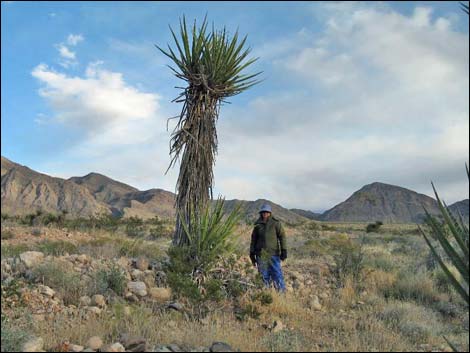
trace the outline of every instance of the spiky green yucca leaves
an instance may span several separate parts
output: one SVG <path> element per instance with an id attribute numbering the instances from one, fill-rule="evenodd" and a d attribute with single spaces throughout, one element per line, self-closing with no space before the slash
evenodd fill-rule
<path id="1" fill-rule="evenodd" d="M 249 75 L 244 73 L 245 69 L 258 59 L 247 59 L 251 49 L 245 47 L 247 37 L 239 40 L 238 31 L 231 37 L 225 29 L 218 31 L 213 28 L 209 32 L 206 19 L 198 29 L 195 22 L 189 31 L 184 18 L 180 25 L 180 37 L 170 28 L 176 47 L 174 51 L 168 44 L 168 50 L 164 50 L 157 46 L 160 51 L 171 59 L 175 66 L 170 68 L 176 76 L 186 82 L 186 86 L 174 101 L 184 103 L 170 142 L 170 153 L 172 157 L 168 170 L 181 158 L 180 170 L 176 188 L 176 206 L 177 212 L 176 228 L 173 243 L 177 245 L 187 244 L 188 240 L 183 229 L 183 222 L 191 230 L 191 212 L 199 213 L 200 207 L 204 207 L 212 197 L 213 175 L 213 167 L 218 144 L 216 126 L 221 104 L 226 98 L 239 94 L 257 83 L 256 77 L 259 73 Z"/>
<path id="2" fill-rule="evenodd" d="M 430 236 L 420 228 L 420 230 L 432 252 L 451 283 L 456 290 L 469 306 L 469 229 L 459 214 L 459 220 L 453 215 L 445 203 L 441 201 L 433 184 L 432 186 L 444 221 L 444 226 L 448 228 L 450 236 L 447 233 L 444 228 L 436 218 L 432 216 L 425 210 L 428 217 L 428 225 L 430 226 L 432 234 L 439 243 L 452 263 L 458 271 L 460 275 L 460 279 L 455 276 L 446 265 L 443 260 L 438 254 L 436 248 L 431 242 Z M 470 180 L 470 175 L 467 167 L 467 174 Z"/>
<path id="3" fill-rule="evenodd" d="M 182 224 L 184 233 L 188 240 L 187 244 L 183 246 L 186 255 L 194 270 L 195 271 L 206 272 L 211 266 L 217 260 L 219 256 L 233 251 L 236 245 L 236 240 L 234 237 L 234 230 L 241 218 L 241 205 L 239 205 L 231 212 L 226 216 L 224 212 L 224 199 L 220 198 L 212 205 L 208 204 L 203 208 L 198 216 L 193 211 L 191 222 L 192 226 L 191 230 L 185 223 Z"/>

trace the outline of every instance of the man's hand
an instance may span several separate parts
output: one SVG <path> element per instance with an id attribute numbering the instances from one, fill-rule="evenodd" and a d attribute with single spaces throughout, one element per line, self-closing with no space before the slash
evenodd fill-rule
<path id="1" fill-rule="evenodd" d="M 281 261 L 283 261 L 287 259 L 287 250 L 281 250 L 281 254 L 280 257 Z"/>
<path id="2" fill-rule="evenodd" d="M 255 253 L 250 253 L 250 258 L 253 265 L 254 266 L 256 267 L 256 260 Z"/>

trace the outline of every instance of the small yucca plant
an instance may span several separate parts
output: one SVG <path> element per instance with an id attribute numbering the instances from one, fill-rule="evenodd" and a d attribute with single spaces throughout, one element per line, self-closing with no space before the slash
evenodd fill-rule
<path id="1" fill-rule="evenodd" d="M 460 278 L 453 274 L 445 263 L 443 259 L 438 253 L 436 246 L 432 244 L 430 235 L 425 233 L 420 227 L 420 230 L 431 251 L 447 276 L 452 285 L 469 306 L 469 229 L 460 215 L 458 220 L 452 213 L 447 206 L 439 197 L 433 183 L 432 185 L 437 200 L 440 211 L 444 221 L 444 226 L 448 229 L 447 233 L 441 223 L 435 217 L 431 216 L 427 210 L 425 210 L 427 217 L 429 226 L 434 237 L 438 242 L 452 263 L 458 271 Z M 470 180 L 470 175 L 467 167 L 467 174 Z"/>
<path id="2" fill-rule="evenodd" d="M 183 247 L 188 261 L 193 269 L 193 275 L 196 273 L 206 273 L 217 260 L 219 256 L 232 252 L 235 248 L 237 243 L 234 234 L 235 229 L 241 218 L 240 204 L 227 215 L 224 212 L 224 199 L 220 198 L 212 205 L 208 204 L 202 209 L 201 215 L 197 216 L 193 211 L 191 222 L 192 225 L 191 230 L 184 221 L 182 224 L 184 233 L 189 242 Z"/>
<path id="3" fill-rule="evenodd" d="M 462 217 L 459 213 L 459 220 L 454 216 L 445 203 L 441 201 L 433 184 L 432 185 L 443 220 L 443 224 L 425 209 L 427 217 L 427 225 L 430 227 L 433 238 L 437 240 L 452 264 L 457 270 L 459 275 L 455 275 L 445 263 L 443 258 L 439 254 L 435 245 L 432 244 L 430 234 L 428 234 L 419 227 L 422 234 L 432 253 L 441 267 L 449 281 L 469 307 L 469 229 Z M 445 336 L 444 338 L 454 351 L 459 351 Z M 467 166 L 467 175 L 470 180 L 470 174 Z"/>

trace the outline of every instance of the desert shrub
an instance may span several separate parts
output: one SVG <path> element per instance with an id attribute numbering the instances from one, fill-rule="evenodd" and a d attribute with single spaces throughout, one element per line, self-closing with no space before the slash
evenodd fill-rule
<path id="1" fill-rule="evenodd" d="M 40 237 L 42 234 L 42 230 L 38 228 L 33 228 L 35 229 L 32 229 L 31 233 L 33 236 Z"/>
<path id="2" fill-rule="evenodd" d="M 6 245 L 2 244 L 1 249 L 1 257 L 4 258 L 19 256 L 22 253 L 26 251 L 31 250 L 30 248 L 31 247 L 26 244 Z"/>
<path id="3" fill-rule="evenodd" d="M 77 246 L 73 243 L 61 240 L 53 241 L 45 240 L 35 246 L 37 250 L 42 252 L 46 255 L 59 256 L 63 255 L 66 253 L 70 254 L 77 253 Z"/>
<path id="4" fill-rule="evenodd" d="M 366 230 L 367 233 L 374 232 L 378 232 L 380 227 L 384 224 L 380 221 L 376 221 L 375 223 L 371 223 L 367 225 Z"/>
<path id="5" fill-rule="evenodd" d="M 262 292 L 258 292 L 252 295 L 252 300 L 254 301 L 258 301 L 263 305 L 268 305 L 273 303 L 273 297 L 271 293 L 267 291 L 260 291 Z"/>
<path id="6" fill-rule="evenodd" d="M 361 243 L 354 242 L 349 239 L 347 239 L 342 242 L 335 243 L 334 249 L 335 247 L 334 258 L 336 263 L 336 267 L 334 273 L 340 286 L 344 285 L 344 282 L 347 277 L 351 277 L 355 283 L 358 283 L 362 274 L 362 270 L 364 266 L 364 251 Z"/>
<path id="7" fill-rule="evenodd" d="M 37 266 L 33 271 L 33 277 L 36 281 L 48 286 L 57 291 L 62 298 L 65 305 L 71 305 L 69 304 L 77 305 L 80 297 L 86 294 L 87 290 L 85 283 L 81 279 L 79 274 L 73 271 L 72 266 L 67 266 L 63 263 L 51 262 L 46 262 Z"/>
<path id="8" fill-rule="evenodd" d="M 26 330 L 22 328 L 18 328 L 16 324 L 13 323 L 2 314 L 1 319 L 1 352 L 22 352 L 22 347 L 25 342 L 31 337 L 31 334 Z"/>
<path id="9" fill-rule="evenodd" d="M 298 352 L 304 350 L 306 345 L 307 341 L 301 332 L 293 330 L 281 330 L 281 331 L 267 335 L 263 340 L 269 351 L 274 352 Z"/>
<path id="10" fill-rule="evenodd" d="M 127 281 L 126 277 L 124 273 L 117 265 L 113 265 L 110 269 L 102 269 L 94 273 L 91 277 L 88 287 L 88 293 L 90 296 L 96 294 L 100 294 L 104 295 L 108 294 L 108 291 L 111 290 L 118 295 L 123 295 L 126 287 Z"/>
<path id="11" fill-rule="evenodd" d="M 409 301 L 410 300 L 424 304 L 433 304 L 440 300 L 440 296 L 432 280 L 427 273 L 422 271 L 415 273 L 407 271 L 401 271 L 398 275 L 397 279 L 391 286 L 382 288 L 382 294 L 387 298 L 392 298 Z"/>
<path id="12" fill-rule="evenodd" d="M 324 224 L 322 224 L 321 227 L 322 230 L 329 231 L 335 231 L 338 229 L 335 227 L 330 225 Z"/>
<path id="13" fill-rule="evenodd" d="M 369 255 L 364 262 L 364 265 L 373 268 L 382 270 L 386 272 L 390 272 L 394 270 L 397 266 L 396 264 L 396 260 L 390 255 L 386 253 L 376 253 Z"/>
<path id="14" fill-rule="evenodd" d="M 248 319 L 248 318 L 259 319 L 261 315 L 261 311 L 257 308 L 257 306 L 250 303 L 248 303 L 242 307 L 235 310 L 235 315 L 237 319 L 237 320 L 244 321 Z"/>
<path id="15" fill-rule="evenodd" d="M 415 305 L 411 303 L 400 303 L 392 302 L 387 305 L 382 312 L 378 313 L 378 318 L 383 321 L 384 321 L 387 326 L 397 331 L 409 339 L 413 343 L 421 343 L 429 338 L 429 337 L 438 335 L 443 330 L 435 313 L 423 307 Z"/>
<path id="16" fill-rule="evenodd" d="M 433 305 L 433 309 L 440 313 L 445 317 L 449 317 L 454 318 L 458 317 L 460 314 L 465 313 L 465 310 L 464 310 L 458 305 L 452 302 L 451 302 L 443 300 L 437 302 Z"/>
<path id="17" fill-rule="evenodd" d="M 2 230 L 1 233 L 1 239 L 4 240 L 13 239 L 15 237 L 14 233 L 10 230 Z"/>

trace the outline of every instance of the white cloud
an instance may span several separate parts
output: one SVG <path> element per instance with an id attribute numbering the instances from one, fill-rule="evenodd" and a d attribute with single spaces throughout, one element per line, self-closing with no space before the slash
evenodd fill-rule
<path id="1" fill-rule="evenodd" d="M 248 107 L 225 107 L 220 120 L 219 138 L 221 142 L 216 171 L 216 180 L 221 191 L 233 197 L 253 195 L 249 198 L 269 198 L 289 207 L 302 207 L 314 210 L 324 210 L 342 201 L 363 185 L 378 181 L 406 187 L 433 196 L 429 180 L 440 181 L 440 192 L 451 203 L 468 197 L 468 186 L 463 164 L 468 161 L 469 139 L 468 108 L 468 35 L 453 31 L 451 19 L 441 18 L 433 19 L 431 9 L 418 7 L 411 16 L 402 15 L 387 8 L 360 4 L 328 4 L 319 9 L 326 29 L 321 35 L 306 34 L 309 40 L 295 32 L 291 38 L 265 44 L 265 48 L 282 48 L 267 51 L 276 71 L 289 85 L 287 91 L 254 99 Z"/>
<path id="2" fill-rule="evenodd" d="M 78 62 L 76 58 L 76 53 L 69 48 L 69 46 L 76 46 L 80 42 L 84 40 L 84 37 L 80 34 L 76 35 L 74 34 L 70 34 L 67 38 L 66 43 L 61 43 L 54 45 L 59 52 L 60 58 L 59 63 L 62 67 L 67 68 L 78 65 Z"/>
<path id="3" fill-rule="evenodd" d="M 63 44 L 59 44 L 58 46 L 57 44 L 57 48 L 61 57 L 65 59 L 74 60 L 75 60 L 76 57 L 75 52 L 73 52 Z"/>
<path id="4" fill-rule="evenodd" d="M 80 34 L 77 35 L 73 34 L 69 34 L 69 35 L 67 38 L 67 44 L 73 46 L 77 45 L 80 42 L 84 40 L 84 37 Z"/>
<path id="5" fill-rule="evenodd" d="M 129 143 L 137 139 L 144 139 L 150 132 L 145 129 L 147 122 L 155 118 L 159 106 L 158 101 L 159 97 L 155 94 L 142 92 L 127 84 L 120 73 L 113 72 L 100 68 L 100 62 L 89 65 L 86 71 L 85 77 L 73 77 L 53 70 L 44 64 L 40 64 L 32 71 L 32 75 L 40 81 L 43 86 L 38 92 L 48 102 L 55 113 L 55 118 L 58 122 L 84 130 L 89 138 L 94 138 L 98 142 L 105 145 Z"/>

